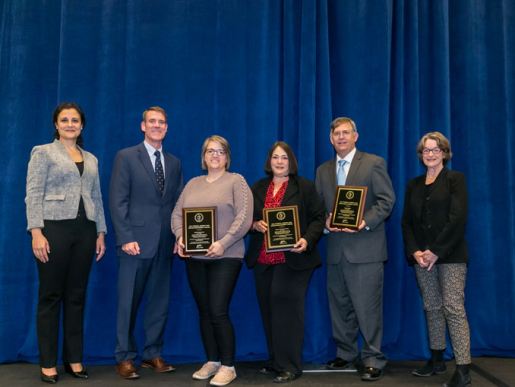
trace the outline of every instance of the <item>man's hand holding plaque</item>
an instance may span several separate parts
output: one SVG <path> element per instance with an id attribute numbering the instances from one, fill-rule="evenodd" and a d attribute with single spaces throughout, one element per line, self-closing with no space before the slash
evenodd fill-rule
<path id="1" fill-rule="evenodd" d="M 363 216 L 367 192 L 367 187 L 347 186 L 338 186 L 336 191 L 333 211 L 330 215 L 329 222 L 329 228 L 334 228 L 352 231 L 356 232 L 362 229 L 364 225 Z"/>
<path id="2" fill-rule="evenodd" d="M 180 243 L 184 246 L 181 253 L 185 256 L 195 254 L 209 253 L 210 248 L 216 239 L 216 207 L 208 207 L 198 208 L 195 207 L 191 208 L 183 208 L 183 234 Z"/>
<path id="3" fill-rule="evenodd" d="M 300 238 L 300 231 L 298 211 L 297 206 L 284 206 L 286 207 L 267 208 L 263 209 L 263 220 L 264 224 L 258 225 L 257 229 L 262 228 L 265 235 L 266 252 L 289 251 L 299 252 L 304 251 L 307 247 L 307 242 L 302 238 Z"/>

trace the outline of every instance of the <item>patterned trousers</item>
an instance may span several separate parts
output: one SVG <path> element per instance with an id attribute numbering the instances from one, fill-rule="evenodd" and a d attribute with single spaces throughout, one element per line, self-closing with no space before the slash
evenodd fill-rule
<path id="1" fill-rule="evenodd" d="M 434 350 L 443 350 L 446 346 L 446 322 L 449 329 L 449 333 L 457 365 L 471 364 L 470 349 L 470 333 L 464 305 L 465 298 L 464 294 L 467 266 L 463 264 L 445 264 L 435 265 L 430 271 L 417 265 L 414 266 L 416 276 L 423 302 L 423 307 L 426 317 L 429 336 L 430 348 Z"/>

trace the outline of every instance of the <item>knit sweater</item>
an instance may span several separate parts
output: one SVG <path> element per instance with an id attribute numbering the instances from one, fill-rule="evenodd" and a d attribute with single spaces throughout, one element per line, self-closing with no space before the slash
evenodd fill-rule
<path id="1" fill-rule="evenodd" d="M 252 223 L 253 203 L 251 191 L 244 178 L 240 174 L 226 172 L 216 181 L 209 183 L 204 175 L 191 179 L 185 187 L 174 208 L 171 221 L 172 231 L 178 239 L 183 234 L 182 209 L 190 207 L 216 207 L 216 239 L 224 248 L 224 254 L 219 258 L 243 258 L 245 253 L 244 238 Z M 203 259 L 214 259 L 199 255 L 193 255 L 194 258 Z"/>

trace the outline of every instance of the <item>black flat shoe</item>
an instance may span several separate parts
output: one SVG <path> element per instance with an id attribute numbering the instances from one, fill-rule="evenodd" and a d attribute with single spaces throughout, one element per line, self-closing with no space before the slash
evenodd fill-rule
<path id="1" fill-rule="evenodd" d="M 446 371 L 446 366 L 444 362 L 438 362 L 436 363 L 431 361 L 426 362 L 428 363 L 423 367 L 418 369 L 413 370 L 412 373 L 413 375 L 421 377 L 428 377 L 433 375 L 434 374 L 441 375 L 439 374 L 444 374 Z"/>
<path id="2" fill-rule="evenodd" d="M 435 350 L 431 349 L 431 357 L 424 366 L 425 367 L 415 369 L 412 373 L 413 375 L 421 377 L 428 377 L 434 374 L 440 375 L 446 372 L 446 367 L 444 359 L 444 350 Z"/>
<path id="3" fill-rule="evenodd" d="M 50 383 L 54 384 L 57 383 L 58 379 L 58 375 L 48 375 L 44 374 L 41 370 L 41 380 L 46 383 Z"/>
<path id="4" fill-rule="evenodd" d="M 65 372 L 71 375 L 76 378 L 86 379 L 90 376 L 88 374 L 84 369 L 84 367 L 81 371 L 77 372 L 73 371 L 70 364 L 68 363 L 63 363 L 65 371 Z"/>
<path id="5" fill-rule="evenodd" d="M 262 374 L 274 374 L 278 372 L 273 368 L 273 367 L 269 365 L 266 365 L 259 369 L 259 372 Z"/>
<path id="6" fill-rule="evenodd" d="M 345 372 L 357 372 L 357 370 L 354 363 L 352 362 L 347 361 L 341 358 L 338 357 L 333 360 L 329 361 L 326 365 L 327 369 L 337 370 Z"/>
<path id="7" fill-rule="evenodd" d="M 471 387 L 471 377 L 469 369 L 470 363 L 465 365 L 457 365 L 454 373 L 451 379 L 442 386 L 446 387 Z"/>
<path id="8" fill-rule="evenodd" d="M 376 381 L 382 378 L 383 376 L 383 370 L 376 368 L 370 367 L 365 368 L 365 372 L 362 376 L 361 380 L 364 381 Z"/>
<path id="9" fill-rule="evenodd" d="M 296 374 L 286 371 L 282 371 L 284 372 L 278 372 L 275 377 L 273 381 L 276 383 L 286 383 L 297 379 L 302 375 L 300 374 Z"/>

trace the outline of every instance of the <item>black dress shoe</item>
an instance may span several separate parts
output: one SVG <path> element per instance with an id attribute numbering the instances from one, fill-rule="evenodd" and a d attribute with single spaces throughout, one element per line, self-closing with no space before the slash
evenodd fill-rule
<path id="1" fill-rule="evenodd" d="M 50 383 L 54 384 L 57 383 L 58 379 L 58 375 L 48 375 L 44 374 L 41 370 L 41 379 L 43 382 Z"/>
<path id="2" fill-rule="evenodd" d="M 277 373 L 277 372 L 273 367 L 269 365 L 266 365 L 259 369 L 259 372 L 263 374 L 268 374 Z"/>
<path id="3" fill-rule="evenodd" d="M 63 362 L 65 372 L 71 375 L 76 378 L 86 379 L 89 377 L 87 372 L 83 368 L 81 371 L 77 372 L 74 371 L 69 363 Z"/>
<path id="4" fill-rule="evenodd" d="M 451 379 L 442 386 L 446 387 L 471 387 L 471 377 L 469 369 L 470 364 L 465 365 L 457 365 L 454 373 Z"/>
<path id="5" fill-rule="evenodd" d="M 286 383 L 297 379 L 302 375 L 300 374 L 295 374 L 287 371 L 283 371 L 277 373 L 273 381 L 276 383 Z"/>
<path id="6" fill-rule="evenodd" d="M 446 372 L 446 367 L 443 355 L 444 355 L 444 350 L 435 350 L 431 349 L 431 357 L 425 365 L 424 367 L 415 369 L 412 373 L 413 375 L 421 377 L 428 377 L 434 374 L 440 375 Z"/>
<path id="7" fill-rule="evenodd" d="M 440 375 L 446 372 L 446 367 L 445 362 L 441 361 L 442 362 L 434 362 L 431 360 L 429 360 L 424 367 L 413 370 L 412 373 L 413 375 L 421 377 L 428 377 L 434 374 Z"/>
<path id="8" fill-rule="evenodd" d="M 357 370 L 354 363 L 352 362 L 347 361 L 341 358 L 338 357 L 333 360 L 329 361 L 326 366 L 327 368 L 335 370 L 339 370 L 345 372 L 357 372 Z"/>
<path id="9" fill-rule="evenodd" d="M 365 368 L 365 372 L 362 376 L 361 380 L 364 381 L 376 381 L 382 378 L 383 374 L 383 370 L 376 368 L 370 367 Z"/>

